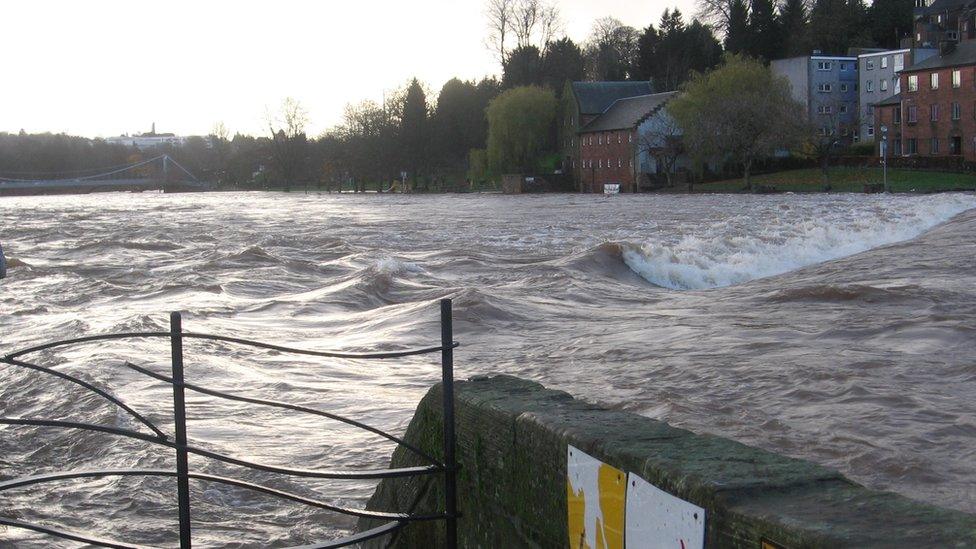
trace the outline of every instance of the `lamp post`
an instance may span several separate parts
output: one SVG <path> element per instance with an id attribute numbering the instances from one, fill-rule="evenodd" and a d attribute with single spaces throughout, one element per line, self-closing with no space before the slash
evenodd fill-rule
<path id="1" fill-rule="evenodd" d="M 888 129 L 886 125 L 882 125 L 880 129 L 881 131 L 881 148 L 883 172 L 883 185 L 885 193 L 890 193 L 890 189 L 887 178 L 887 136 Z"/>

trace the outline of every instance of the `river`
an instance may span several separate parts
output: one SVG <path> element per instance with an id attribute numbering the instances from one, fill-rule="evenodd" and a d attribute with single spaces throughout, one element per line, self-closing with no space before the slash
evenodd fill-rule
<path id="1" fill-rule="evenodd" d="M 0 281 L 0 353 L 50 340 L 115 331 L 167 330 L 168 311 L 183 310 L 185 330 L 226 334 L 321 350 L 395 349 L 439 344 L 437 299 L 454 298 L 457 377 L 510 372 L 585 399 L 833 467 L 860 483 L 948 507 L 976 513 L 976 212 L 976 197 L 968 193 L 921 196 L 845 195 L 641 195 L 439 196 L 229 193 L 225 194 L 118 194 L 0 199 L 0 241 L 11 263 L 8 278 Z M 402 433 L 420 396 L 440 378 L 436 357 L 369 363 L 268 354 L 228 345 L 187 341 L 187 381 L 244 395 L 306 403 Z M 189 394 L 189 439 L 201 446 L 255 461 L 302 468 L 383 468 L 393 447 L 367 434 L 320 419 Z M 136 543 L 172 545 L 175 540 L 175 489 L 173 479 L 112 477 L 10 491 L 0 499 L 1 514 Z M 192 483 L 195 542 L 200 546 L 256 547 L 307 544 L 349 532 L 351 520 L 227 486 Z M 0 425 L 0 478 L 68 469 L 173 466 L 172 451 L 106 434 Z M 40 353 L 36 360 L 104 387 L 170 431 L 171 388 L 123 367 L 126 360 L 166 373 L 168 342 L 139 340 Z M 0 368 L 0 415 L 85 421 L 137 429 L 141 426 L 106 401 L 50 376 L 8 365 Z M 190 468 L 237 477 L 361 508 L 373 489 L 370 482 L 307 481 L 248 471 L 191 456 Z M 0 547 L 49 547 L 56 542 L 42 535 L 0 527 Z"/>

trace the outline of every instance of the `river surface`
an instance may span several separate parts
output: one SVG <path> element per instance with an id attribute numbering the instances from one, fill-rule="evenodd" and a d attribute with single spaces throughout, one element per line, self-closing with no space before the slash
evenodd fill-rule
<path id="1" fill-rule="evenodd" d="M 837 468 L 859 483 L 956 509 L 976 513 L 976 209 L 973 195 L 893 196 L 868 195 L 682 196 L 319 195 L 242 193 L 178 195 L 128 194 L 0 199 L 0 240 L 12 266 L 0 286 L 0 353 L 60 338 L 120 331 L 167 330 L 168 311 L 182 310 L 185 330 L 221 333 L 320 350 L 398 349 L 439 344 L 437 300 L 446 296 L 455 301 L 457 377 L 510 372 L 593 401 Z M 437 357 L 368 363 L 268 354 L 225 344 L 186 342 L 187 381 L 248 396 L 285 400 L 333 411 L 402 433 L 420 396 L 440 378 Z M 241 458 L 291 467 L 348 469 L 387 466 L 392 444 L 323 419 L 189 394 L 190 442 Z M 175 541 L 175 484 L 172 479 L 111 477 L 16 490 L 0 496 L 0 514 L 131 542 L 172 546 Z M 197 546 L 276 547 L 321 541 L 347 533 L 353 521 L 229 486 L 192 482 L 194 528 Z M 0 478 L 68 469 L 175 466 L 171 450 L 99 433 L 0 426 Z M 34 355 L 35 360 L 106 388 L 170 432 L 171 388 L 124 367 L 126 360 L 165 373 L 168 368 L 168 342 L 141 340 L 76 347 Z M 59 379 L 7 365 L 0 368 L 0 415 L 84 421 L 148 431 L 109 403 Z M 191 455 L 190 468 L 228 475 L 360 508 L 373 490 L 370 482 L 307 481 L 240 469 Z M 48 547 L 57 543 L 39 534 L 0 528 L 0 547 Z"/>

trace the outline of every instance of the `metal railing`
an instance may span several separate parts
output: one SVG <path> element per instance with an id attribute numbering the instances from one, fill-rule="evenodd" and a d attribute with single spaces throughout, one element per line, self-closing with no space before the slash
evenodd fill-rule
<path id="1" fill-rule="evenodd" d="M 0 424 L 62 428 L 101 432 L 147 442 L 175 450 L 177 470 L 159 469 L 117 469 L 70 471 L 17 478 L 0 482 L 0 492 L 43 483 L 72 479 L 115 476 L 142 476 L 175 477 L 177 481 L 180 548 L 191 548 L 191 506 L 189 483 L 190 479 L 240 487 L 321 509 L 357 517 L 385 521 L 380 526 L 337 540 L 310 545 L 302 545 L 303 549 L 344 547 L 396 532 L 412 521 L 444 520 L 447 547 L 456 548 L 457 518 L 453 367 L 453 351 L 459 344 L 453 341 L 452 304 L 449 298 L 440 302 L 441 346 L 392 352 L 356 353 L 305 350 L 232 337 L 183 331 L 180 312 L 170 313 L 170 332 L 130 332 L 90 336 L 48 343 L 10 353 L 0 358 L 0 363 L 26 368 L 61 378 L 91 391 L 119 407 L 148 429 L 152 434 L 124 428 L 78 422 L 49 419 L 0 417 Z M 439 460 L 403 439 L 361 422 L 325 411 L 284 402 L 247 397 L 206 388 L 184 381 L 183 343 L 186 338 L 224 342 L 290 354 L 356 360 L 379 360 L 440 353 L 443 393 L 443 459 Z M 377 470 L 314 470 L 290 468 L 252 462 L 190 445 L 187 439 L 185 390 L 224 399 L 301 412 L 334 420 L 370 432 L 399 444 L 423 459 L 427 465 Z M 171 345 L 172 376 L 167 376 L 127 362 L 127 368 L 173 386 L 174 436 L 167 435 L 145 417 L 111 394 L 85 381 L 57 370 L 22 360 L 21 356 L 46 350 L 93 342 L 135 338 L 169 338 Z M 347 508 L 272 488 L 227 477 L 191 472 L 187 463 L 190 454 L 256 470 L 299 477 L 325 479 L 378 479 L 443 474 L 445 490 L 444 513 L 418 514 Z M 108 540 L 0 516 L 0 525 L 31 530 L 66 539 L 104 547 L 130 549 L 144 546 Z"/>

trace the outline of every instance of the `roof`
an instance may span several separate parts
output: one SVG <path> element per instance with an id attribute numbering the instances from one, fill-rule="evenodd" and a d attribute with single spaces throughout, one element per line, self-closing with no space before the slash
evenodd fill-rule
<path id="1" fill-rule="evenodd" d="M 579 106 L 580 114 L 600 114 L 606 111 L 616 100 L 629 97 L 651 94 L 653 90 L 649 81 L 604 81 L 600 82 L 573 82 L 572 87 Z"/>
<path id="2" fill-rule="evenodd" d="M 902 72 L 910 72 L 929 69 L 934 69 L 965 65 L 971 65 L 976 64 L 976 41 L 970 41 L 968 40 L 957 43 L 952 51 L 944 55 L 934 55 L 913 65 L 905 68 Z"/>
<path id="3" fill-rule="evenodd" d="M 901 104 L 902 98 L 902 94 L 898 93 L 880 101 L 870 104 L 876 107 L 883 106 L 896 106 Z"/>
<path id="4" fill-rule="evenodd" d="M 580 133 L 614 130 L 632 128 L 636 126 L 678 93 L 675 91 L 644 95 L 617 100 L 601 115 L 581 129 Z"/>
<path id="5" fill-rule="evenodd" d="M 927 14 L 954 10 L 965 7 L 969 0 L 936 0 L 924 9 Z"/>

